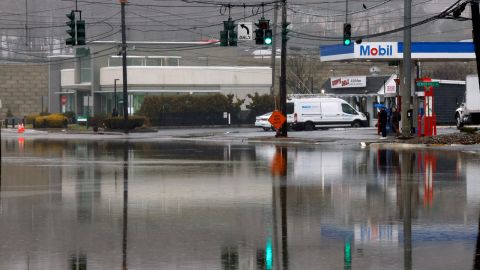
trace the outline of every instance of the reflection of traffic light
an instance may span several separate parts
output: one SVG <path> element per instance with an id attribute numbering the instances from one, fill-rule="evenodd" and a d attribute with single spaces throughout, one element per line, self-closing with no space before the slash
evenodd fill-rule
<path id="1" fill-rule="evenodd" d="M 265 31 L 264 40 L 264 44 L 267 45 L 271 45 L 273 40 L 272 34 L 272 30 L 270 29 L 266 30 Z"/>
<path id="2" fill-rule="evenodd" d="M 344 269 L 347 270 L 351 269 L 352 264 L 351 251 L 351 244 L 349 240 L 346 240 L 344 246 Z"/>
<path id="3" fill-rule="evenodd" d="M 345 23 L 344 25 L 343 38 L 343 42 L 344 46 L 349 46 L 351 43 L 351 24 L 349 23 Z"/>
<path id="4" fill-rule="evenodd" d="M 66 39 L 66 45 L 76 45 L 76 28 L 75 17 L 75 13 L 73 10 L 68 14 L 66 14 L 67 18 L 69 18 L 69 21 L 66 22 L 66 25 L 69 27 L 66 31 L 67 33 L 70 37 Z"/>
<path id="5" fill-rule="evenodd" d="M 256 258 L 257 265 L 257 269 L 262 270 L 272 270 L 273 268 L 273 254 L 272 243 L 272 239 L 270 236 L 267 240 L 266 247 L 265 245 L 265 250 L 261 249 L 257 249 Z"/>

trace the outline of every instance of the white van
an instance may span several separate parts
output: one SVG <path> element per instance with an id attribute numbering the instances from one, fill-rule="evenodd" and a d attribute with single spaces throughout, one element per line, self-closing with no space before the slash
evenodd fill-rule
<path id="1" fill-rule="evenodd" d="M 307 95 L 303 97 L 297 96 L 287 100 L 287 114 L 293 114 L 293 119 L 292 128 L 296 130 L 312 130 L 316 127 L 348 126 L 357 127 L 363 127 L 368 126 L 367 117 L 362 113 L 357 111 L 349 104 L 344 100 L 337 98 L 319 96 L 321 97 L 313 97 Z"/>

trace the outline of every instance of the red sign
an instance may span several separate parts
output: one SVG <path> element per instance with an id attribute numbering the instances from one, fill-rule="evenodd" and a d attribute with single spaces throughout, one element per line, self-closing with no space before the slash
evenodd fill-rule
<path id="1" fill-rule="evenodd" d="M 274 128 L 279 129 L 280 129 L 286 120 L 285 116 L 279 111 L 274 111 L 268 120 L 272 125 Z"/>
<path id="2" fill-rule="evenodd" d="M 61 103 L 62 105 L 66 105 L 67 101 L 67 96 L 63 95 L 61 97 Z"/>

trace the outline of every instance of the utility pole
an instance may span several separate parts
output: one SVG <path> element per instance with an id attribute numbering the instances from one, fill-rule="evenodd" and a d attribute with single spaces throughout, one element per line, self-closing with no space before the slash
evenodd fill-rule
<path id="1" fill-rule="evenodd" d="M 272 35 L 273 35 L 271 51 L 271 60 L 272 80 L 272 84 L 270 93 L 273 97 L 275 89 L 276 67 L 276 49 L 277 31 L 278 3 L 278 2 L 275 3 L 274 12 L 273 24 Z"/>
<path id="2" fill-rule="evenodd" d="M 287 19 L 286 0 L 282 0 L 282 29 L 281 60 L 281 67 L 280 88 L 280 92 L 279 99 L 281 113 L 286 117 L 287 113 L 286 112 L 286 72 L 287 50 L 287 25 L 288 27 Z M 287 125 L 287 121 L 285 121 L 280 130 L 279 137 L 287 137 L 287 131 L 288 127 Z"/>
<path id="3" fill-rule="evenodd" d="M 127 81 L 127 53 L 126 36 L 125 13 L 125 5 L 127 2 L 127 0 L 120 0 L 121 6 L 121 21 L 122 31 L 121 29 L 122 35 L 122 62 L 123 84 L 123 112 L 124 122 L 123 120 L 124 132 L 125 134 L 128 133 L 128 125 L 127 127 L 128 119 L 128 104 Z"/>
<path id="4" fill-rule="evenodd" d="M 475 50 L 476 60 L 477 70 L 477 74 L 479 74 L 479 84 L 480 82 L 480 24 L 479 5 L 478 1 L 474 0 L 469 3 L 471 3 L 472 23 L 472 27 L 473 39 Z"/>
<path id="5" fill-rule="evenodd" d="M 404 26 L 408 27 L 404 30 L 403 49 L 403 84 L 401 88 L 401 95 L 402 101 L 401 110 L 402 132 L 402 137 L 411 137 L 411 129 L 410 120 L 407 116 L 408 110 L 410 110 L 411 98 L 411 26 L 411 0 L 404 0 Z"/>

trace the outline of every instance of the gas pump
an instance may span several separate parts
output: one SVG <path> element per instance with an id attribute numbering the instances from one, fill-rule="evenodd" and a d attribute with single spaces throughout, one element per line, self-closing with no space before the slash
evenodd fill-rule
<path id="1" fill-rule="evenodd" d="M 432 82 L 431 78 L 423 78 L 416 81 L 418 87 L 424 87 L 424 95 L 423 102 L 418 103 L 423 105 L 423 113 L 420 112 L 418 115 L 418 136 L 432 136 L 436 135 L 436 115 L 434 111 L 434 88 L 439 86 L 439 82 Z"/>

